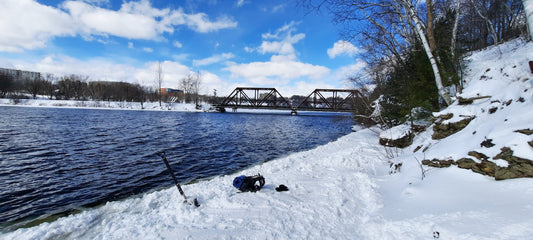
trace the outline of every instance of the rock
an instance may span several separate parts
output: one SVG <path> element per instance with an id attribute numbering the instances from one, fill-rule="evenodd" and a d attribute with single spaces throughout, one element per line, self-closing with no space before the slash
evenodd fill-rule
<path id="1" fill-rule="evenodd" d="M 437 118 L 436 122 L 441 122 L 445 120 L 451 119 L 454 116 L 453 113 L 449 113 L 445 114 L 437 116 Z"/>
<path id="2" fill-rule="evenodd" d="M 433 167 L 442 168 L 451 166 L 454 162 L 453 160 L 442 160 L 434 159 L 432 160 L 423 160 L 421 164 Z"/>
<path id="3" fill-rule="evenodd" d="M 479 169 L 480 173 L 482 173 L 482 174 L 494 177 L 495 175 L 496 168 L 500 168 L 493 162 L 485 160 L 482 160 L 482 162 L 476 165 Z"/>
<path id="4" fill-rule="evenodd" d="M 416 147 L 413 151 L 414 152 L 416 152 L 422 148 L 422 145 L 420 145 Z"/>
<path id="5" fill-rule="evenodd" d="M 445 138 L 463 129 L 469 124 L 471 120 L 475 118 L 476 117 L 467 117 L 457 122 L 444 124 L 436 122 L 433 128 L 434 132 L 433 136 L 432 134 L 432 139 L 437 140 Z"/>
<path id="6" fill-rule="evenodd" d="M 481 153 L 472 151 L 467 154 L 481 160 L 480 164 L 469 158 L 462 158 L 456 161 L 450 160 L 440 160 L 436 159 L 430 160 L 423 160 L 422 164 L 433 167 L 441 168 L 456 165 L 460 168 L 465 169 L 469 169 L 477 173 L 493 177 L 497 180 L 502 180 L 516 178 L 533 177 L 533 161 L 519 157 L 513 156 L 513 152 L 509 147 L 504 147 L 499 154 L 492 158 L 495 159 L 502 159 L 508 161 L 508 167 L 501 167 L 490 161 L 488 161 L 489 157 Z"/>
<path id="7" fill-rule="evenodd" d="M 462 158 L 456 161 L 456 165 L 460 168 L 467 169 L 472 169 L 477 164 L 474 160 L 467 158 Z"/>
<path id="8" fill-rule="evenodd" d="M 471 151 L 467 154 L 470 156 L 474 157 L 479 160 L 488 160 L 488 156 L 485 155 L 485 154 L 474 151 Z"/>
<path id="9" fill-rule="evenodd" d="M 492 143 L 492 139 L 487 139 L 483 141 L 480 145 L 480 146 L 488 148 L 495 146 L 496 145 Z"/>
<path id="10" fill-rule="evenodd" d="M 404 124 L 389 129 L 382 132 L 379 137 L 379 143 L 384 146 L 391 147 L 404 148 L 411 145 L 415 136 L 415 135 L 412 131 L 410 125 Z"/>
<path id="11" fill-rule="evenodd" d="M 411 145 L 413 141 L 414 135 L 413 133 L 409 132 L 408 134 L 403 136 L 403 137 L 396 139 L 381 138 L 379 139 L 379 143 L 384 146 L 391 147 L 404 148 Z"/>
<path id="12" fill-rule="evenodd" d="M 526 135 L 530 135 L 533 134 L 533 130 L 532 130 L 528 128 L 529 129 L 524 129 L 516 130 L 513 132 L 521 133 Z"/>
<path id="13" fill-rule="evenodd" d="M 501 152 L 492 159 L 502 159 L 508 162 L 508 168 L 500 168 L 495 177 L 497 181 L 498 180 L 503 180 L 513 178 L 529 177 L 533 177 L 533 161 L 519 157 L 513 156 L 513 150 L 507 147 L 503 147 L 505 148 L 501 148 Z"/>
<path id="14" fill-rule="evenodd" d="M 513 151 L 509 148 L 507 147 L 503 147 L 502 149 L 501 147 L 501 152 L 493 158 L 496 159 L 501 159 L 506 160 L 509 162 L 511 160 L 508 160 L 512 158 Z"/>
<path id="15" fill-rule="evenodd" d="M 426 130 L 427 126 L 422 125 L 412 124 L 411 126 L 411 130 L 416 133 L 418 133 L 422 132 Z"/>

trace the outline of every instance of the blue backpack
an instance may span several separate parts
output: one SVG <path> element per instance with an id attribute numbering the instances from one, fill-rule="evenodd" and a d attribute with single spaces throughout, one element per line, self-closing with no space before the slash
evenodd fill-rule
<path id="1" fill-rule="evenodd" d="M 243 192 L 249 192 L 247 191 L 254 192 L 258 191 L 264 186 L 265 182 L 265 181 L 264 177 L 259 174 L 258 175 L 252 176 L 248 176 L 242 175 L 235 178 L 233 182 L 233 186 Z"/>

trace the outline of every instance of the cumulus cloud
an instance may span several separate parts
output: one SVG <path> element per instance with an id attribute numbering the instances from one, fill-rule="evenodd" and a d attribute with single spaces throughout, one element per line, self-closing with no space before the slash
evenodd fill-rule
<path id="1" fill-rule="evenodd" d="M 367 64 L 366 62 L 361 60 L 357 60 L 355 63 L 347 66 L 340 67 L 340 68 L 336 70 L 335 74 L 337 79 L 346 79 L 346 78 L 358 73 L 362 72 L 367 66 Z"/>
<path id="2" fill-rule="evenodd" d="M 232 77 L 241 77 L 253 84 L 263 86 L 268 85 L 279 84 L 283 85 L 289 83 L 290 80 L 305 77 L 316 79 L 326 76 L 330 71 L 327 67 L 309 64 L 310 63 L 304 63 L 288 58 L 280 58 L 279 56 L 275 56 L 268 62 L 254 62 L 242 64 L 235 64 L 227 67 L 226 70 L 231 72 Z"/>
<path id="3" fill-rule="evenodd" d="M 83 34 L 92 35 L 111 35 L 131 39 L 155 39 L 162 30 L 157 21 L 150 15 L 144 15 L 139 12 L 134 12 L 132 7 L 128 7 L 127 5 L 123 5 L 119 11 L 115 11 L 91 5 L 85 2 L 69 1 L 63 4 L 63 8 L 67 9 L 73 19 L 79 28 L 78 31 Z"/>
<path id="4" fill-rule="evenodd" d="M 285 25 L 278 29 L 273 33 L 268 33 L 262 34 L 262 42 L 260 46 L 256 48 L 245 47 L 245 51 L 250 52 L 256 51 L 262 54 L 270 54 L 270 53 L 282 55 L 294 55 L 296 51 L 293 45 L 305 38 L 305 34 L 299 33 L 294 34 L 296 30 L 297 23 L 293 21 L 290 23 Z"/>
<path id="5" fill-rule="evenodd" d="M 36 49 L 45 47 L 50 38 L 57 36 L 74 36 L 76 33 L 76 26 L 71 20 L 70 16 L 66 13 L 58 9 L 40 4 L 32 0 L 2 0 L 0 4 L 0 32 L 2 36 L 0 39 L 0 51 L 9 52 L 19 52 L 25 49 Z"/>
<path id="6" fill-rule="evenodd" d="M 160 9 L 153 7 L 148 0 L 124 2 L 119 10 L 113 10 L 103 7 L 108 1 L 102 0 L 68 1 L 61 4 L 60 8 L 43 5 L 33 0 L 3 0 L 0 4 L 0 31 L 3 35 L 0 39 L 0 51 L 10 52 L 21 51 L 31 49 L 43 48 L 51 38 L 61 36 L 70 36 L 81 35 L 87 40 L 95 40 L 94 36 L 106 37 L 113 36 L 130 39 L 161 40 L 163 33 L 174 33 L 176 26 L 185 26 L 197 32 L 205 33 L 227 28 L 234 28 L 238 23 L 228 16 L 222 16 L 213 21 L 204 13 L 186 14 L 183 9 Z"/>
<path id="7" fill-rule="evenodd" d="M 202 66 L 209 65 L 223 61 L 228 60 L 234 57 L 234 54 L 230 53 L 222 53 L 224 54 L 220 54 L 209 57 L 204 59 L 198 60 L 193 60 L 193 65 L 198 66 Z"/>
<path id="8" fill-rule="evenodd" d="M 330 58 L 334 58 L 340 55 L 344 55 L 353 56 L 361 52 L 361 49 L 358 48 L 349 42 L 342 40 L 338 40 L 340 41 L 335 42 L 333 47 L 328 49 L 327 53 Z"/>
<path id="9" fill-rule="evenodd" d="M 173 44 L 176 48 L 182 48 L 183 47 L 182 43 L 181 43 L 178 41 L 174 41 Z"/>
<path id="10" fill-rule="evenodd" d="M 307 78 L 316 79 L 329 75 L 330 69 L 326 67 L 302 62 L 297 59 L 297 53 L 293 45 L 305 38 L 305 34 L 301 33 L 296 33 L 298 23 L 292 22 L 283 26 L 275 31 L 262 34 L 262 44 L 256 48 L 245 47 L 245 51 L 250 52 L 255 51 L 264 54 L 272 54 L 270 61 L 262 62 L 255 62 L 229 65 L 225 70 L 229 71 L 234 78 L 242 78 L 254 85 L 267 86 L 288 84 L 290 81 L 302 78 Z"/>

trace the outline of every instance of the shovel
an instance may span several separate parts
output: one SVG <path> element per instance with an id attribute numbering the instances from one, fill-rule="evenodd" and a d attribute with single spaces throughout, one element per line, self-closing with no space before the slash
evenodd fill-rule
<path id="1" fill-rule="evenodd" d="M 160 152 L 156 154 L 159 155 L 163 160 L 166 166 L 178 189 L 180 193 L 184 198 L 185 200 L 184 202 L 190 205 L 195 205 L 193 206 L 199 207 L 200 205 L 198 202 L 197 198 L 194 198 L 192 202 L 187 198 L 185 194 L 177 180 L 176 176 L 175 176 L 171 167 L 166 157 L 165 152 Z"/>

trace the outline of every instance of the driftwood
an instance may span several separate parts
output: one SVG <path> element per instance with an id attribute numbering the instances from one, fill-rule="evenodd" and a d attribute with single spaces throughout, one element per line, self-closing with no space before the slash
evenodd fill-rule
<path id="1" fill-rule="evenodd" d="M 467 105 L 472 104 L 474 100 L 482 99 L 486 98 L 490 98 L 492 96 L 481 96 L 477 97 L 467 98 L 458 97 L 458 104 L 461 105 Z"/>

